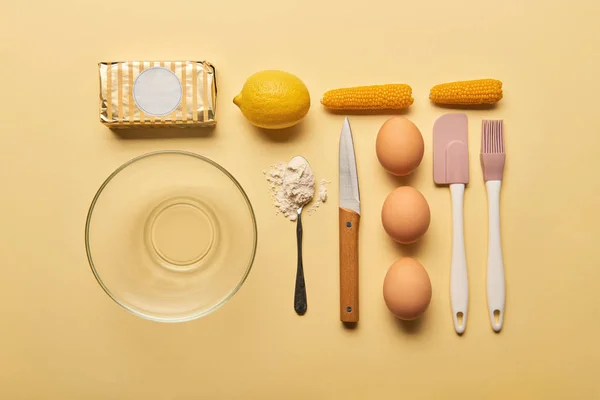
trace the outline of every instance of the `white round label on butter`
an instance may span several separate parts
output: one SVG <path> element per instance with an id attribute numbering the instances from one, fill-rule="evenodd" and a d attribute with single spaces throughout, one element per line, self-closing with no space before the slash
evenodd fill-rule
<path id="1" fill-rule="evenodd" d="M 141 110 L 147 114 L 155 116 L 162 116 L 170 113 L 174 111 L 180 103 L 182 98 L 182 87 L 179 78 L 170 70 L 163 67 L 152 67 L 141 72 L 136 79 L 133 88 L 133 93 L 134 101 Z"/>

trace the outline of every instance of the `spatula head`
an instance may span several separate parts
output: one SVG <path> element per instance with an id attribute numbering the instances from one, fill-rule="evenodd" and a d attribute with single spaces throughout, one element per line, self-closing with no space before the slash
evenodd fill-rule
<path id="1" fill-rule="evenodd" d="M 468 138 L 468 120 L 466 114 L 458 113 L 456 114 L 446 114 L 440 117 L 435 121 L 433 129 L 433 159 L 434 181 L 436 184 L 469 183 Z"/>

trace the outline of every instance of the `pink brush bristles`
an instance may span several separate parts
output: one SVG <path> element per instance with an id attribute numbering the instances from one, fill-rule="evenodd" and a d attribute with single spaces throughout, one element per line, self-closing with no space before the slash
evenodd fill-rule
<path id="1" fill-rule="evenodd" d="M 485 181 L 496 180 L 502 180 L 505 161 L 503 130 L 503 120 L 483 120 L 482 123 L 481 161 L 483 170 L 484 179 Z"/>
<path id="2" fill-rule="evenodd" d="M 504 153 L 503 128 L 503 120 L 482 120 L 482 144 L 481 153 Z"/>

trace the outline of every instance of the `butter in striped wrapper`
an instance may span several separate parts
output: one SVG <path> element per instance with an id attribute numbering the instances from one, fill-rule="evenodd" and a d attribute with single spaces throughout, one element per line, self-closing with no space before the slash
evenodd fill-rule
<path id="1" fill-rule="evenodd" d="M 216 105 L 217 91 L 214 65 L 206 61 L 165 61 L 156 62 L 140 61 L 128 61 L 124 62 L 99 62 L 100 88 L 100 119 L 102 123 L 112 128 L 151 127 L 183 127 L 212 126 L 216 124 Z"/>

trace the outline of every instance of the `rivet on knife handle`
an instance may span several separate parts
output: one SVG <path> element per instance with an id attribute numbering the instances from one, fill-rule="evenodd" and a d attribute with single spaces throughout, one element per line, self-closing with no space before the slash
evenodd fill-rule
<path id="1" fill-rule="evenodd" d="M 340 267 L 340 320 L 343 322 L 358 322 L 359 318 L 359 303 L 358 298 L 359 294 L 358 275 L 359 271 L 358 260 L 358 232 L 360 217 L 358 213 L 348 209 L 340 208 L 339 213 Z"/>

